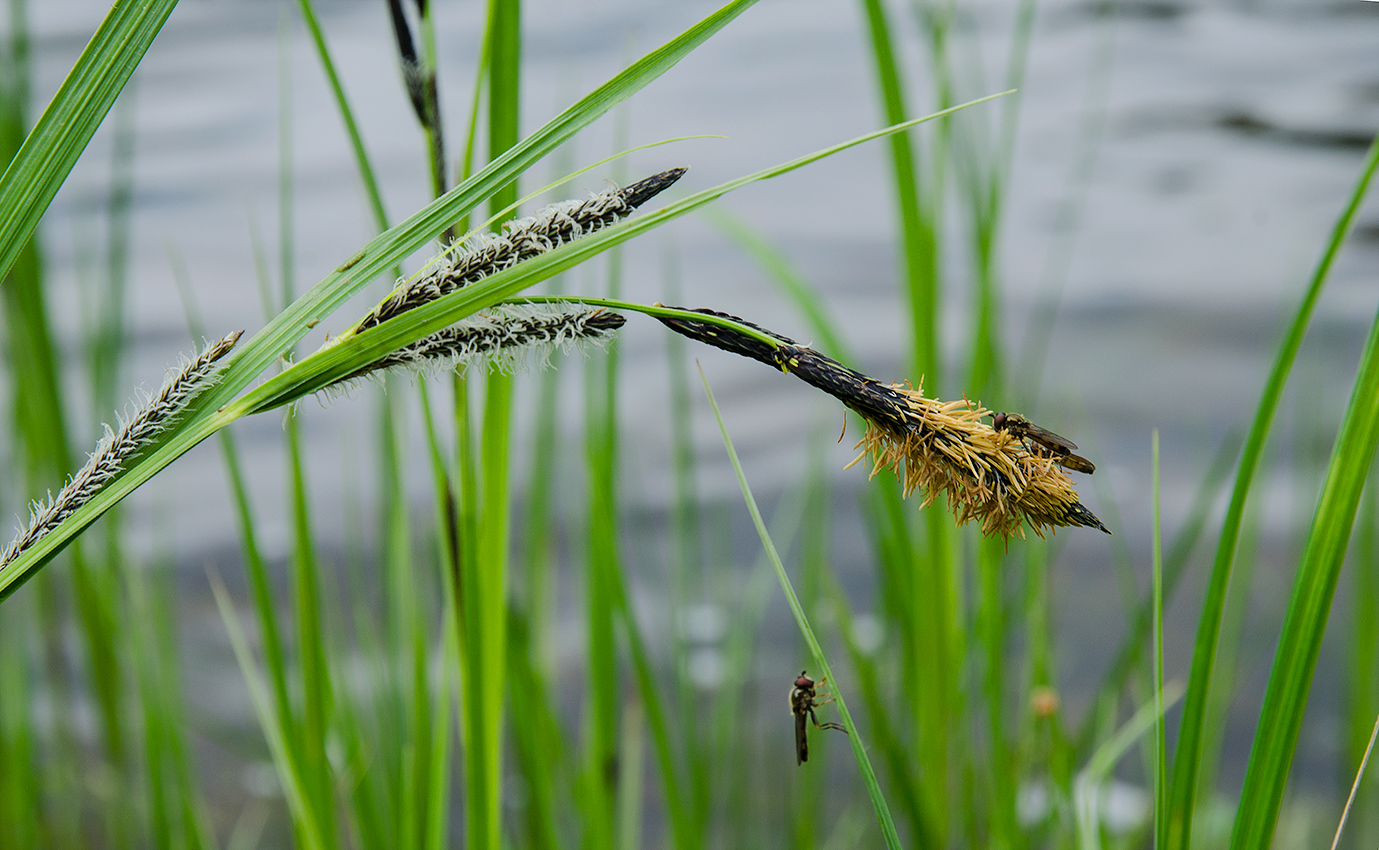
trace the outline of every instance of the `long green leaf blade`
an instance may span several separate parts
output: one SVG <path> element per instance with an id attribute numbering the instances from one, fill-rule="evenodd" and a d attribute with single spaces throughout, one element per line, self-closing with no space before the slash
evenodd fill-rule
<path id="1" fill-rule="evenodd" d="M 1334 230 L 1277 356 L 1263 392 L 1244 449 L 1222 532 L 1198 627 L 1191 670 L 1172 768 L 1166 843 L 1167 850 L 1190 850 L 1193 815 L 1196 801 L 1210 687 L 1233 562 L 1249 490 L 1285 386 L 1330 269 L 1379 164 L 1379 138 L 1370 149 L 1362 174 Z"/>
<path id="2" fill-rule="evenodd" d="M 145 0 L 141 2 L 115 3 L 0 179 L 0 279 L 5 276 L 34 232 L 41 217 L 176 4 L 177 0 Z"/>
<path id="3" fill-rule="evenodd" d="M 1273 836 L 1334 595 L 1363 489 L 1379 438 L 1379 315 L 1375 317 L 1359 371 L 1330 463 L 1328 474 L 1296 577 L 1253 746 L 1232 837 L 1232 850 L 1269 847 Z"/>

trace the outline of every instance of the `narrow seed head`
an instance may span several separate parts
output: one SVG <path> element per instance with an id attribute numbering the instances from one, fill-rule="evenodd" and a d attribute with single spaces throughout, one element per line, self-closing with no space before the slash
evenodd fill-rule
<path id="1" fill-rule="evenodd" d="M 474 316 L 376 360 L 326 389 L 327 394 L 334 395 L 355 385 L 362 378 L 379 376 L 386 371 L 401 371 L 426 375 L 449 371 L 463 371 L 483 363 L 493 370 L 508 373 L 534 362 L 544 367 L 556 349 L 566 353 L 576 349 L 606 346 L 626 320 L 622 315 L 599 308 L 588 308 L 574 304 L 506 304 Z"/>
<path id="2" fill-rule="evenodd" d="M 185 360 L 179 369 L 168 376 L 161 388 L 129 415 L 118 419 L 118 429 L 104 425 L 105 433 L 83 467 L 74 474 L 56 496 L 32 505 L 30 522 L 12 541 L 0 557 L 0 569 L 2 569 L 90 500 L 160 433 L 200 393 L 215 383 L 217 376 L 213 365 L 233 348 L 244 331 L 238 331 L 209 344 L 193 359 Z"/>
<path id="3" fill-rule="evenodd" d="M 757 329 L 783 343 L 777 348 L 724 327 L 698 321 L 662 318 L 663 323 L 685 336 L 765 363 L 792 374 L 837 398 L 868 422 L 857 461 L 870 455 L 873 464 L 872 475 L 888 468 L 896 473 L 906 497 L 919 490 L 927 507 L 944 494 L 959 525 L 978 520 L 985 535 L 1022 536 L 1025 522 L 1042 538 L 1045 528 L 1082 525 L 1111 533 L 1080 501 L 1070 479 L 1059 467 L 1056 459 L 1031 453 L 1023 441 L 982 421 L 993 412 L 967 400 L 943 402 L 925 397 L 921 390 L 904 385 L 881 383 L 792 340 L 725 314 L 699 309 L 703 313 L 728 318 Z"/>
<path id="4" fill-rule="evenodd" d="M 501 233 L 476 233 L 437 258 L 419 275 L 402 283 L 380 304 L 338 339 L 365 330 L 521 262 L 603 229 L 630 215 L 635 209 L 676 182 L 688 169 L 676 168 L 659 173 L 624 188 L 595 193 L 582 200 L 569 200 L 546 207 L 532 216 L 506 223 Z"/>

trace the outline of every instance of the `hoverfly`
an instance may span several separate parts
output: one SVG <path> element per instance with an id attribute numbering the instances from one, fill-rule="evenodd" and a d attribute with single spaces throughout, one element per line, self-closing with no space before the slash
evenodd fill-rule
<path id="1" fill-rule="evenodd" d="M 817 728 L 839 730 L 847 734 L 847 730 L 842 725 L 833 722 L 819 723 L 814 712 L 815 708 L 833 701 L 831 695 L 817 693 L 817 688 L 826 682 L 827 678 L 817 682 L 806 675 L 806 671 L 802 671 L 790 691 L 789 699 L 791 711 L 794 716 L 797 758 L 797 765 L 801 765 L 808 760 L 808 745 L 806 731 L 806 718 Z"/>
<path id="2" fill-rule="evenodd" d="M 993 415 L 993 426 L 996 431 L 1006 430 L 1018 438 L 1036 443 L 1061 465 L 1075 471 L 1091 474 L 1095 472 L 1095 465 L 1087 459 L 1073 453 L 1078 448 L 1075 443 L 1059 435 L 1035 425 L 1019 414 L 998 412 Z"/>

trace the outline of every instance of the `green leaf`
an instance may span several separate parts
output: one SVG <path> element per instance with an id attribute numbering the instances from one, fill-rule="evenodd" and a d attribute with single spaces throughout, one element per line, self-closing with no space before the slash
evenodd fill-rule
<path id="1" fill-rule="evenodd" d="M 115 3 L 0 179 L 0 279 L 8 273 L 59 189 L 176 4 L 177 0 L 145 0 L 141 2 Z"/>
<path id="2" fill-rule="evenodd" d="M 1379 438 L 1379 315 L 1375 318 L 1332 457 L 1327 476 L 1295 581 L 1253 745 L 1232 837 L 1232 850 L 1270 847 L 1307 703 L 1311 684 L 1359 502 Z M 1379 141 L 1372 150 L 1379 155 Z"/>
<path id="3" fill-rule="evenodd" d="M 1229 582 L 1246 501 L 1280 398 L 1331 267 L 1379 163 L 1379 139 L 1368 153 L 1367 162 L 1346 207 L 1335 226 L 1330 239 L 1280 348 L 1263 392 L 1244 449 L 1223 528 L 1198 627 L 1191 670 L 1172 769 L 1166 847 L 1170 850 L 1189 850 L 1203 747 L 1205 717 Z"/>

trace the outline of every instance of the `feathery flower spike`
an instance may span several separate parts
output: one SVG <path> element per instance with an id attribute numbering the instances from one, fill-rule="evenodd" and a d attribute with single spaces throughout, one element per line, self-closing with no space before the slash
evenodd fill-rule
<path id="1" fill-rule="evenodd" d="M 422 275 L 402 283 L 380 304 L 336 340 L 361 332 L 521 262 L 603 229 L 630 215 L 636 208 L 675 183 L 689 169 L 677 168 L 664 171 L 620 189 L 610 189 L 579 200 L 569 200 L 546 207 L 532 216 L 505 224 L 502 233 L 477 233 L 436 259 Z"/>
<path id="2" fill-rule="evenodd" d="M 1022 536 L 1024 522 L 1042 538 L 1046 527 L 1083 526 L 1111 533 L 1079 500 L 1070 478 L 1060 469 L 1056 458 L 1032 453 L 1022 440 L 1007 431 L 997 431 L 981 420 L 993 412 L 967 400 L 940 402 L 907 385 L 881 383 L 788 338 L 724 313 L 703 309 L 693 311 L 725 318 L 755 329 L 782 343 L 777 348 L 717 324 L 661 317 L 665 325 L 690 338 L 762 362 L 789 373 L 835 397 L 863 417 L 869 425 L 858 447 L 873 459 L 873 475 L 886 468 L 895 471 L 906 496 L 919 489 L 926 507 L 944 493 L 959 525 L 978 520 L 985 535 Z"/>
<path id="3" fill-rule="evenodd" d="M 105 433 L 83 467 L 74 474 L 56 496 L 33 504 L 30 522 L 12 541 L 0 557 L 0 569 L 4 568 L 92 498 L 123 469 L 127 462 L 152 443 L 153 439 L 199 394 L 216 382 L 214 364 L 233 348 L 244 331 L 238 331 L 210 344 L 197 356 L 169 375 L 162 387 L 127 418 L 121 417 L 117 430 L 105 425 Z"/>
<path id="4" fill-rule="evenodd" d="M 402 370 L 423 374 L 462 370 L 487 360 L 496 371 L 510 372 L 532 359 L 544 366 L 556 348 L 566 353 L 584 345 L 606 345 L 626 320 L 622 315 L 599 308 L 589 308 L 571 304 L 504 304 L 492 310 L 468 317 L 456 325 L 437 332 L 369 364 L 323 390 L 331 394 L 354 385 L 362 378 L 377 376 L 383 370 Z"/>

